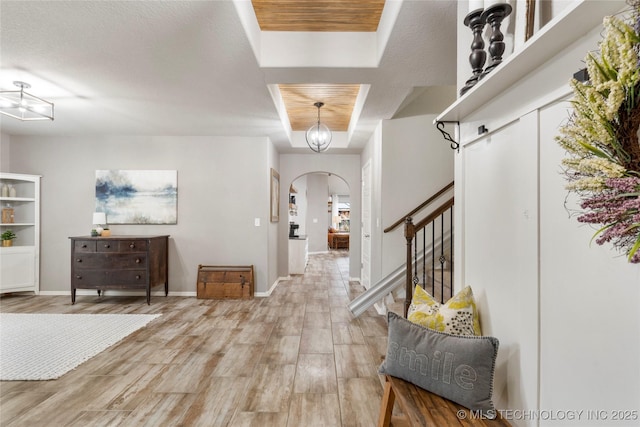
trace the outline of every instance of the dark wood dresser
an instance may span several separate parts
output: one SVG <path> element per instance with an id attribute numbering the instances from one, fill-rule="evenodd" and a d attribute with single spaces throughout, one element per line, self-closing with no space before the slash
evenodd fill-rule
<path id="1" fill-rule="evenodd" d="M 126 236 L 92 237 L 88 236 L 70 237 L 71 243 L 71 300 L 74 305 L 77 289 L 97 289 L 99 296 L 102 291 L 109 289 L 144 289 L 146 293 L 147 303 L 150 304 L 150 288 L 164 284 L 166 296 L 168 293 L 168 234 L 158 236 Z"/>

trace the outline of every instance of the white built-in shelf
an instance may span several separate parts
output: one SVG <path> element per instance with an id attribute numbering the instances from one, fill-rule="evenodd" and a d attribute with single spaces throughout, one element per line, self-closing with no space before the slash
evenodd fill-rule
<path id="1" fill-rule="evenodd" d="M 510 56 L 477 84 L 452 104 L 437 117 L 435 121 L 460 121 L 491 100 L 496 96 L 543 64 L 565 48 L 586 34 L 601 23 L 605 16 L 617 13 L 628 6 L 624 0 L 612 0 L 602 1 L 582 0 L 570 3 L 562 12 L 548 23 L 524 44 L 521 49 Z"/>
<path id="2" fill-rule="evenodd" d="M 15 197 L 0 197 L 0 202 L 4 201 L 9 202 L 15 201 L 18 202 L 32 202 L 36 200 L 35 198 Z"/>
<path id="3" fill-rule="evenodd" d="M 0 246 L 0 253 L 5 253 L 3 254 L 12 253 L 18 253 L 22 252 L 29 251 L 33 252 L 35 246 L 31 245 L 21 245 L 17 243 L 15 243 L 11 246 L 6 247 L 4 246 Z"/>
<path id="4" fill-rule="evenodd" d="M 0 186 L 12 186 L 16 191 L 17 197 L 0 197 L 0 208 L 4 209 L 10 207 L 14 209 L 14 218 L 18 221 L 11 223 L 0 223 L 0 232 L 10 230 L 17 235 L 11 246 L 0 246 L 0 294 L 14 292 L 30 292 L 39 293 L 39 278 L 40 226 L 40 186 L 41 176 L 35 175 L 0 172 Z"/>

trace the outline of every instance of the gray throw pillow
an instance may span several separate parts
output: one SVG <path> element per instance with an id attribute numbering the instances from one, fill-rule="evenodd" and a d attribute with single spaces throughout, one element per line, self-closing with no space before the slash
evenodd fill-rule
<path id="1" fill-rule="evenodd" d="M 388 347 L 386 357 L 378 372 L 403 379 L 433 393 L 448 399 L 470 409 L 479 411 L 488 418 L 495 418 L 496 412 L 492 399 L 494 369 L 499 343 L 495 337 L 471 336 L 457 336 L 435 331 L 413 323 L 392 312 L 388 312 Z"/>

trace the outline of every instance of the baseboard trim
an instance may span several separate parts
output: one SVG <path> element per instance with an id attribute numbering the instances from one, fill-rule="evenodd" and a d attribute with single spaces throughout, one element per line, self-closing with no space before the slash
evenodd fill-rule
<path id="1" fill-rule="evenodd" d="M 276 280 L 268 291 L 264 292 L 254 292 L 254 296 L 257 297 L 269 297 L 278 285 L 280 281 L 285 280 L 289 280 L 291 276 L 286 276 L 288 277 L 280 277 Z"/>
<path id="2" fill-rule="evenodd" d="M 387 309 L 386 305 L 377 302 L 373 304 L 376 311 L 379 315 L 383 315 L 383 316 L 387 314 Z"/>
<path id="3" fill-rule="evenodd" d="M 290 276 L 277 278 L 268 291 L 264 292 L 254 292 L 254 297 L 269 297 L 281 281 L 286 280 L 290 280 Z M 147 296 L 144 291 L 109 290 L 108 290 L 109 295 L 122 296 Z M 70 297 L 70 291 L 40 291 L 38 295 L 49 296 L 59 296 L 66 295 Z M 184 291 L 180 292 L 174 291 L 170 291 L 168 296 L 196 297 L 197 293 L 193 291 Z M 89 295 L 96 296 L 97 294 L 96 290 L 86 289 L 76 289 L 76 295 L 85 296 Z M 152 291 L 150 296 L 165 296 L 164 290 L 159 290 L 157 291 Z"/>
<path id="4" fill-rule="evenodd" d="M 122 296 L 146 296 L 146 292 L 141 291 L 105 290 L 109 295 Z M 70 297 L 70 291 L 40 291 L 39 295 L 50 296 L 61 296 L 65 295 Z M 170 291 L 168 296 L 174 296 L 195 297 L 197 296 L 196 292 L 188 291 L 190 292 L 182 292 Z M 88 289 L 76 289 L 76 295 L 88 296 L 86 295 L 97 296 L 97 291 Z M 153 296 L 165 296 L 164 290 L 160 291 L 152 291 L 150 295 Z"/>

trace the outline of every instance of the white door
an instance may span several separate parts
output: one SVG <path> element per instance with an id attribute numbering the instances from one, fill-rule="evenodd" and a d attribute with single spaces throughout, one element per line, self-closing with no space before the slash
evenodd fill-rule
<path id="1" fill-rule="evenodd" d="M 371 286 L 370 279 L 371 265 L 370 267 L 371 247 L 371 162 L 370 160 L 363 166 L 361 179 L 362 183 L 362 215 L 361 222 L 362 234 L 361 254 L 362 252 L 361 265 L 361 284 L 367 289 Z"/>

